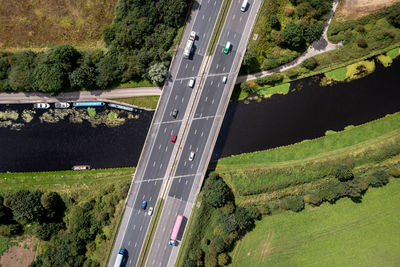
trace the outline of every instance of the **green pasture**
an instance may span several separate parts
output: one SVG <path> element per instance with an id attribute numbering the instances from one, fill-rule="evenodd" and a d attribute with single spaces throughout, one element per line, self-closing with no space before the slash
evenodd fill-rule
<path id="1" fill-rule="evenodd" d="M 400 180 L 393 180 L 383 188 L 370 188 L 363 197 L 361 203 L 355 203 L 347 198 L 339 200 L 336 204 L 324 204 L 317 208 L 309 208 L 299 213 L 289 212 L 267 217 L 256 223 L 256 227 L 238 242 L 232 254 L 232 267 L 239 266 L 398 266 L 400 262 L 400 230 L 398 222 L 400 221 Z"/>

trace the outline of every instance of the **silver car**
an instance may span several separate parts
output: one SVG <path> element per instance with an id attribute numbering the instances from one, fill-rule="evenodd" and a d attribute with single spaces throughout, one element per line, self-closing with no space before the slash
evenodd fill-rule
<path id="1" fill-rule="evenodd" d="M 34 106 L 34 108 L 39 109 L 46 109 L 50 108 L 50 104 L 46 103 L 35 103 Z"/>
<path id="2" fill-rule="evenodd" d="M 69 108 L 70 106 L 70 104 L 66 102 L 56 102 L 55 104 L 55 108 Z"/>

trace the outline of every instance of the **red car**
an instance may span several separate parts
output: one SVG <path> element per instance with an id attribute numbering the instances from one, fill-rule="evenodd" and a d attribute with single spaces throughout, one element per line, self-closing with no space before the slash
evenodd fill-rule
<path id="1" fill-rule="evenodd" d="M 176 142 L 177 136 L 176 134 L 173 134 L 171 140 L 172 142 Z"/>

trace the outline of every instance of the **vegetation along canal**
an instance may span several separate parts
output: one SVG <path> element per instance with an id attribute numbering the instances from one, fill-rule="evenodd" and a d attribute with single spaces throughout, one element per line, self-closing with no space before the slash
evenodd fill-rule
<path id="1" fill-rule="evenodd" d="M 154 111 L 138 110 L 131 112 L 103 107 L 97 108 L 79 108 L 57 109 L 51 108 L 47 110 L 35 110 L 32 104 L 17 104 L 15 105 L 0 105 L 0 172 L 54 171 L 59 170 L 69 170 L 75 165 L 89 165 L 93 168 L 104 168 L 136 166 L 151 122 Z"/>
<path id="2" fill-rule="evenodd" d="M 377 63 L 374 72 L 366 77 L 348 82 L 336 83 L 330 86 L 321 86 L 320 81 L 324 74 L 292 82 L 290 88 L 290 92 L 286 95 L 274 95 L 270 98 L 264 99 L 260 102 L 252 101 L 248 105 L 241 101 L 230 103 L 212 156 L 213 160 L 223 157 L 249 152 L 258 151 L 291 144 L 307 139 L 311 139 L 323 136 L 327 130 L 339 131 L 350 125 L 359 125 L 383 117 L 388 114 L 400 111 L 400 89 L 398 76 L 400 72 L 400 60 L 396 59 L 388 69 Z"/>

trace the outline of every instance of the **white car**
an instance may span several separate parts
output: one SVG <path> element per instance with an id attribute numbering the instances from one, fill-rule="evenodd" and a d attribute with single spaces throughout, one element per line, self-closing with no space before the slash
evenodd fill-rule
<path id="1" fill-rule="evenodd" d="M 189 80 L 188 85 L 188 87 L 193 88 L 195 83 L 195 78 L 193 77 Z"/>
<path id="2" fill-rule="evenodd" d="M 224 76 L 222 80 L 223 83 L 225 84 L 227 81 L 227 76 Z"/>
<path id="3" fill-rule="evenodd" d="M 192 151 L 189 156 L 189 161 L 193 161 L 195 156 L 195 152 Z"/>
<path id="4" fill-rule="evenodd" d="M 150 207 L 148 211 L 148 215 L 151 216 L 153 213 L 153 209 L 154 211 L 153 207 Z"/>
<path id="5" fill-rule="evenodd" d="M 34 108 L 39 109 L 46 109 L 50 108 L 50 104 L 46 103 L 35 103 L 34 106 Z"/>
<path id="6" fill-rule="evenodd" d="M 69 103 L 65 102 L 56 102 L 55 104 L 55 108 L 67 108 L 71 105 Z"/>

